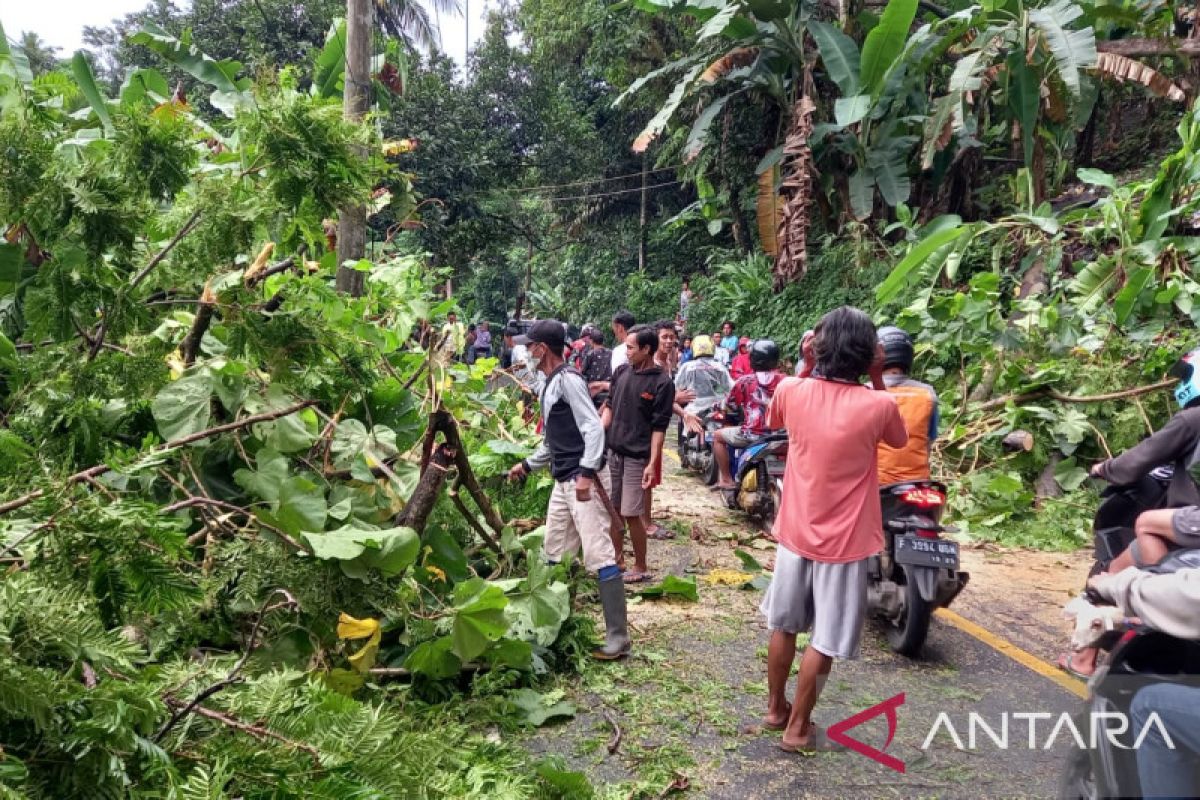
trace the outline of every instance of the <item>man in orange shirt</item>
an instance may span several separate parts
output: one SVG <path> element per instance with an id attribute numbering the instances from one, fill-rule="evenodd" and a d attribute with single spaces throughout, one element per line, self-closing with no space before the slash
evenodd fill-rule
<path id="1" fill-rule="evenodd" d="M 835 658 L 857 658 L 867 603 L 867 560 L 883 547 L 877 461 L 879 443 L 902 448 L 909 439 L 902 416 L 884 384 L 882 351 L 871 319 L 860 310 L 845 306 L 825 314 L 805 343 L 805 362 L 813 366 L 811 377 L 787 378 L 776 390 L 768 413 L 768 428 L 788 430 L 789 449 L 781 501 L 773 532 L 778 542 L 775 569 L 761 607 L 771 631 L 767 664 L 769 696 L 765 727 L 783 731 L 780 747 L 790 752 L 835 749 L 810 717 Z M 794 704 L 789 704 L 784 694 L 795 654 L 797 633 L 812 630 L 812 638 L 801 660 Z M 875 391 L 859 382 L 868 373 Z"/>
<path id="2" fill-rule="evenodd" d="M 930 450 L 938 434 L 939 411 L 937 395 L 932 386 L 915 380 L 909 376 L 914 357 L 913 342 L 908 333 L 898 327 L 886 326 L 879 330 L 878 337 L 884 353 L 884 364 L 883 378 L 888 391 L 896 401 L 909 435 L 908 443 L 903 448 L 893 448 L 886 444 L 880 444 L 878 455 L 879 482 L 881 486 L 930 479 Z"/>

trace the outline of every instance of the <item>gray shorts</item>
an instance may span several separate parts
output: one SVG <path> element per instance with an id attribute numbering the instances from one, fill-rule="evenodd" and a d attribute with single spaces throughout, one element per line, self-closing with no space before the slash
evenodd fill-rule
<path id="1" fill-rule="evenodd" d="M 730 447 L 736 449 L 744 449 L 759 441 L 763 437 L 755 436 L 749 436 L 743 435 L 740 427 L 726 427 L 718 430 L 717 435 Z"/>
<path id="2" fill-rule="evenodd" d="M 612 452 L 609 458 L 611 485 L 610 498 L 614 507 L 621 516 L 629 518 L 642 516 L 645 509 L 645 491 L 642 487 L 642 479 L 648 460 L 628 457 Z"/>
<path id="3" fill-rule="evenodd" d="M 775 570 L 760 607 L 770 629 L 793 634 L 812 630 L 811 647 L 828 656 L 843 659 L 858 658 L 867 604 L 867 560 L 838 563 L 817 562 L 796 554 L 781 545 L 776 548 Z"/>
<path id="4" fill-rule="evenodd" d="M 1190 549 L 1195 548 L 1200 548 L 1200 506 L 1187 506 L 1176 510 L 1172 518 L 1172 526 L 1176 542 L 1182 548 Z"/>
<path id="5" fill-rule="evenodd" d="M 1167 542 L 1168 551 L 1200 548 L 1200 506 L 1188 506 L 1176 509 L 1172 516 L 1172 531 L 1175 542 Z M 1134 563 L 1138 568 L 1145 569 L 1156 565 L 1144 560 L 1140 551 L 1139 542 L 1135 540 L 1130 545 L 1130 554 Z"/>

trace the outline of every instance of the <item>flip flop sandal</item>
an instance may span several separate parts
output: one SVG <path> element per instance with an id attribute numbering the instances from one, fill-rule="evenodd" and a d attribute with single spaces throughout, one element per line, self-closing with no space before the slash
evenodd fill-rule
<path id="1" fill-rule="evenodd" d="M 778 748 L 788 753 L 805 754 L 811 754 L 823 752 L 843 752 L 847 750 L 846 746 L 830 740 L 822 728 L 814 728 L 814 740 L 812 744 L 802 746 L 786 744 L 782 740 L 777 744 Z"/>
<path id="2" fill-rule="evenodd" d="M 626 585 L 650 582 L 653 578 L 652 574 L 648 572 L 634 572 L 630 571 L 625 573 L 623 577 L 623 581 Z"/>
<path id="3" fill-rule="evenodd" d="M 1056 663 L 1057 667 L 1064 672 L 1082 682 L 1086 683 L 1091 679 L 1092 674 L 1082 672 L 1074 668 L 1070 664 L 1070 653 L 1063 653 L 1058 659 Z"/>
<path id="4" fill-rule="evenodd" d="M 792 709 L 792 706 L 789 702 L 786 707 L 787 711 L 783 723 L 775 724 L 769 723 L 764 720 L 761 724 L 761 727 L 766 730 L 779 731 L 783 730 L 787 727 L 787 722 L 790 717 Z"/>

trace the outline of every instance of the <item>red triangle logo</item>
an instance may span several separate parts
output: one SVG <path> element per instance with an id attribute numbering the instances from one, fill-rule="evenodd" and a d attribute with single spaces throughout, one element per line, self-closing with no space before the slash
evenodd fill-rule
<path id="1" fill-rule="evenodd" d="M 891 743 L 895 735 L 898 722 L 896 709 L 905 703 L 905 693 L 902 692 L 827 728 L 826 733 L 829 739 L 902 774 L 906 772 L 905 762 L 884 752 Z M 882 751 L 849 736 L 844 732 L 880 715 L 886 715 L 888 726 L 888 736 Z"/>

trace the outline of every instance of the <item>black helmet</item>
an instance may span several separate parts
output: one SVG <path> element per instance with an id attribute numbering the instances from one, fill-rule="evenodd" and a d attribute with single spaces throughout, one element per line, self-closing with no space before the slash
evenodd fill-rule
<path id="1" fill-rule="evenodd" d="M 885 326 L 878 330 L 878 341 L 883 346 L 885 368 L 899 366 L 906 372 L 911 368 L 914 357 L 914 349 L 912 340 L 908 333 L 902 329 L 894 326 Z"/>
<path id="2" fill-rule="evenodd" d="M 780 350 L 774 341 L 767 339 L 758 339 L 751 343 L 749 350 L 749 357 L 751 368 L 757 372 L 769 371 L 777 368 L 780 360 Z"/>

